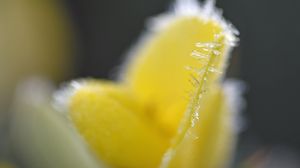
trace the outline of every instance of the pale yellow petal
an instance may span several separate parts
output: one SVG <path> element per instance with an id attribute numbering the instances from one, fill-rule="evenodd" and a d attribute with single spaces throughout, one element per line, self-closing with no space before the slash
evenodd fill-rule
<path id="1" fill-rule="evenodd" d="M 51 103 L 51 94 L 52 90 L 47 83 L 39 80 L 34 80 L 23 85 L 19 90 L 14 102 L 10 133 L 10 138 L 13 152 L 19 163 L 29 168 L 105 168 L 104 164 L 94 156 L 92 152 L 88 149 L 87 145 L 65 117 L 65 116 L 58 111 L 52 108 Z"/>

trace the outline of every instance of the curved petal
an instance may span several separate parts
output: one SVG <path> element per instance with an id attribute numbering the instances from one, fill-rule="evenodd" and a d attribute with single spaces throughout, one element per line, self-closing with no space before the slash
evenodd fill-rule
<path id="1" fill-rule="evenodd" d="M 211 88 L 210 92 L 205 95 L 205 99 L 202 100 L 200 112 L 194 110 L 192 117 L 186 120 L 186 122 L 182 125 L 189 125 L 186 131 L 178 134 L 176 138 L 182 136 L 183 138 L 177 144 L 172 147 L 166 155 L 162 167 L 175 168 L 182 168 L 189 167 L 194 168 L 199 167 L 204 168 L 226 167 L 230 163 L 233 149 L 234 149 L 235 135 L 236 133 L 233 127 L 232 120 L 235 116 L 229 109 L 222 89 L 216 86 Z M 190 121 L 194 124 L 189 126 Z"/>
<path id="2" fill-rule="evenodd" d="M 95 151 L 99 158 L 105 161 L 112 166 L 120 167 L 141 168 L 139 167 L 150 168 L 157 167 L 159 164 L 162 156 L 167 147 L 167 139 L 163 137 L 160 133 L 148 120 L 141 111 L 139 104 L 127 90 L 116 84 L 101 82 L 102 81 L 94 82 L 84 82 L 81 87 L 77 88 L 70 100 L 69 109 L 69 114 L 75 126 L 91 147 Z"/>
<path id="3" fill-rule="evenodd" d="M 181 117 L 187 106 L 188 101 L 184 98 L 188 96 L 188 92 L 193 92 L 196 84 L 198 83 L 198 76 L 203 74 L 208 69 L 212 72 L 219 72 L 210 74 L 212 81 L 220 78 L 227 61 L 228 52 L 231 48 L 230 43 L 235 37 L 224 20 L 220 19 L 218 14 L 212 13 L 205 7 L 194 7 L 198 4 L 191 4 L 194 6 L 186 6 L 182 12 L 179 5 L 175 7 L 176 11 L 156 18 L 151 30 L 141 41 L 131 54 L 123 75 L 123 82 L 128 85 L 134 94 L 152 111 L 154 118 L 163 129 L 170 134 L 174 134 L 176 130 Z M 214 59 L 214 64 L 208 63 Z M 216 56 L 212 57 L 212 51 Z M 191 79 L 193 84 L 191 86 Z"/>

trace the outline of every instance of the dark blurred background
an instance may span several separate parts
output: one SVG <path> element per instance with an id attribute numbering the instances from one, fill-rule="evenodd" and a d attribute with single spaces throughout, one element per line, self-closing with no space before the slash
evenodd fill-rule
<path id="1" fill-rule="evenodd" d="M 223 9 L 225 17 L 229 20 L 237 27 L 240 32 L 240 43 L 234 52 L 230 76 L 236 77 L 246 82 L 248 88 L 245 95 L 247 102 L 247 107 L 243 115 L 246 121 L 246 125 L 245 129 L 242 133 L 240 142 L 244 148 L 251 145 L 260 146 L 282 145 L 295 149 L 299 149 L 300 145 L 300 114 L 299 105 L 300 81 L 299 77 L 300 67 L 300 58 L 298 46 L 300 39 L 300 1 L 296 0 L 219 0 L 216 5 Z M 145 19 L 158 14 L 168 9 L 172 1 L 170 0 L 134 0 L 118 1 L 114 0 L 106 1 L 94 1 L 68 0 L 66 3 L 70 9 L 74 24 L 76 25 L 79 44 L 75 77 L 84 77 L 88 76 L 106 78 L 110 78 L 115 72 L 115 68 L 119 65 L 128 49 L 136 40 L 145 28 Z"/>

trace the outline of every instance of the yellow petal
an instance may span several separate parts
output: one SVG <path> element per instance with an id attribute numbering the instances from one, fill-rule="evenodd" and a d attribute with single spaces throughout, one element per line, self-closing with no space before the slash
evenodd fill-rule
<path id="1" fill-rule="evenodd" d="M 184 125 L 189 125 L 187 130 L 176 136 L 183 136 L 182 140 L 170 149 L 165 158 L 166 159 L 162 166 L 162 167 L 175 168 L 183 168 L 187 167 L 194 168 L 207 168 L 226 167 L 230 161 L 232 155 L 233 145 L 235 141 L 235 133 L 233 127 L 232 119 L 234 118 L 233 113 L 229 111 L 222 88 L 215 86 L 210 88 L 210 92 L 206 95 L 201 104 L 201 111 L 194 111 L 191 117 L 187 119 Z M 192 121 L 192 125 L 188 124 Z"/>
<path id="2" fill-rule="evenodd" d="M 179 14 L 173 13 L 157 19 L 159 23 L 163 22 L 164 26 L 157 28 L 150 33 L 138 44 L 138 48 L 134 51 L 128 64 L 123 75 L 123 82 L 128 85 L 134 94 L 149 108 L 151 108 L 154 118 L 164 131 L 172 135 L 176 132 L 181 117 L 187 106 L 188 101 L 186 98 L 189 92 L 193 93 L 194 87 L 189 80 L 197 79 L 194 83 L 198 83 L 198 74 L 208 70 L 218 72 L 222 72 L 227 60 L 227 51 L 231 48 L 227 42 L 227 35 L 232 36 L 223 22 L 209 15 L 201 14 L 202 7 L 199 12 L 189 14 Z M 221 73 L 210 73 L 210 81 L 213 81 L 221 76 Z M 210 43 L 217 43 L 217 47 L 213 49 L 207 46 Z M 194 57 L 198 55 L 198 59 L 190 56 L 194 51 Z M 218 56 L 214 56 L 210 52 L 215 52 Z M 208 63 L 213 60 L 215 64 Z M 190 71 L 186 69 L 187 65 L 190 70 Z"/>
<path id="3" fill-rule="evenodd" d="M 119 167 L 142 168 L 140 167 L 149 168 L 158 167 L 162 156 L 167 147 L 167 141 L 153 125 L 148 120 L 141 111 L 139 104 L 132 95 L 128 93 L 126 88 L 115 84 L 97 81 L 81 83 L 83 85 L 76 89 L 74 95 L 70 98 L 69 111 L 72 120 L 78 130 L 98 156 L 101 159 L 113 166 Z"/>
<path id="4" fill-rule="evenodd" d="M 223 165 L 226 159 L 220 159 L 218 153 L 231 151 L 224 147 L 230 148 L 234 138 L 231 127 L 223 127 L 224 122 L 229 122 L 227 119 L 233 116 L 225 117 L 228 111 L 225 107 L 221 92 L 219 88 L 219 83 L 228 58 L 228 52 L 231 48 L 230 42 L 233 38 L 233 34 L 229 29 L 227 23 L 221 19 L 219 15 L 210 12 L 215 10 L 213 8 L 206 14 L 201 13 L 202 8 L 198 8 L 199 12 L 193 12 L 187 15 L 177 16 L 175 15 L 172 19 L 153 35 L 145 39 L 135 52 L 135 59 L 128 63 L 128 68 L 124 76 L 124 81 L 130 88 L 147 107 L 155 107 L 153 112 L 156 120 L 163 129 L 174 134 L 178 127 L 178 123 L 182 120 L 177 133 L 174 138 L 172 145 L 166 154 L 161 167 L 213 167 L 217 165 Z M 195 137 L 189 134 L 202 137 L 197 144 L 186 149 L 193 141 Z M 182 99 L 186 95 L 185 91 L 191 91 L 193 98 L 189 101 Z M 208 116 L 209 120 L 205 120 L 197 121 L 201 115 Z M 192 71 L 188 71 L 183 68 L 188 65 Z M 194 85 L 189 84 L 189 79 L 193 80 Z M 220 138 L 217 142 L 213 140 L 215 137 Z M 196 58 L 189 57 L 191 52 Z M 183 121 L 180 117 L 184 114 Z M 183 152 L 186 157 L 181 157 Z M 207 158 L 202 160 L 199 157 Z M 192 159 L 185 158 L 190 156 Z M 207 132 L 211 130 L 211 134 Z M 221 150 L 218 148 L 225 148 Z"/>

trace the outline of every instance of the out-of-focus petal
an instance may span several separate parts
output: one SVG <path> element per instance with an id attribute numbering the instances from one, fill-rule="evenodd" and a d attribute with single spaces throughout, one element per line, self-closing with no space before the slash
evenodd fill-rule
<path id="1" fill-rule="evenodd" d="M 15 99 L 10 132 L 11 136 L 11 143 L 14 150 L 14 153 L 19 162 L 24 166 L 30 168 L 51 168 L 55 167 L 60 168 L 105 168 L 104 164 L 99 160 L 95 159 L 92 152 L 88 148 L 86 144 L 77 132 L 65 117 L 57 111 L 51 107 L 51 95 L 52 89 L 47 82 L 39 80 L 33 80 L 20 87 L 18 91 Z"/>

